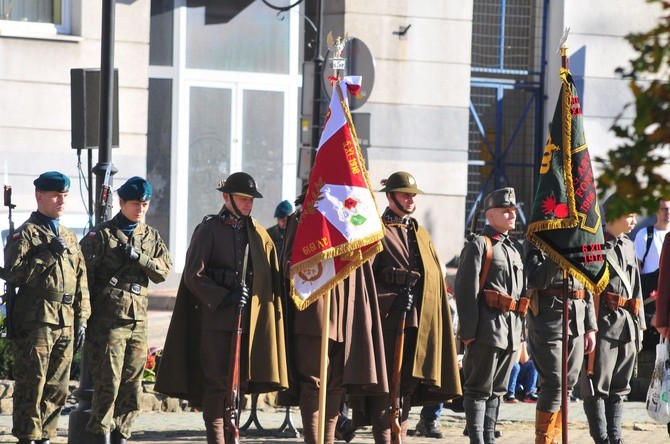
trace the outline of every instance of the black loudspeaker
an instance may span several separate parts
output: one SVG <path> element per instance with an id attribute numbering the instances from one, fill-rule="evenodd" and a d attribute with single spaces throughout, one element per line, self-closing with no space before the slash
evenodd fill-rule
<path id="1" fill-rule="evenodd" d="M 71 129 L 72 137 L 71 146 L 75 149 L 98 149 L 99 141 L 100 73 L 100 69 L 71 69 Z M 119 144 L 118 99 L 118 70 L 114 69 L 113 95 L 114 99 L 112 125 L 112 147 L 118 148 Z"/>

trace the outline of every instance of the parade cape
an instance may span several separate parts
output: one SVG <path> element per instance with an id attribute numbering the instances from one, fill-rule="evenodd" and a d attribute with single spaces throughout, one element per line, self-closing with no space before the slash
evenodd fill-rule
<path id="1" fill-rule="evenodd" d="M 570 71 L 562 67 L 560 76 L 562 85 L 555 112 L 551 124 L 549 136 L 542 159 L 537 190 L 527 231 L 527 238 L 561 267 L 582 283 L 585 288 L 597 294 L 604 290 L 609 280 L 609 272 L 605 258 L 602 220 L 598 202 L 591 162 L 584 134 L 582 109 Z"/>
<path id="2" fill-rule="evenodd" d="M 384 235 L 384 230 L 370 186 L 367 173 L 347 103 L 347 92 L 354 94 L 360 89 L 360 76 L 352 76 L 334 80 L 333 91 L 324 129 L 319 144 L 311 174 L 291 255 L 290 279 L 291 283 L 291 294 L 297 308 L 303 310 L 326 293 L 362 264 L 382 250 L 380 241 Z"/>

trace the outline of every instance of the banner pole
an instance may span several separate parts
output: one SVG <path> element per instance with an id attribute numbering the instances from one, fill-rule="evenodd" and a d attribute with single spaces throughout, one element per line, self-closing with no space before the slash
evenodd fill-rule
<path id="1" fill-rule="evenodd" d="M 327 389 L 328 351 L 331 297 L 332 289 L 323 297 L 324 301 L 323 310 L 323 320 L 321 342 L 320 378 L 319 395 L 318 436 L 318 443 L 322 444 L 325 443 L 325 424 Z"/>
<path id="2" fill-rule="evenodd" d="M 568 284 L 568 270 L 563 268 L 563 296 L 562 294 L 563 304 L 562 347 L 562 365 L 561 392 L 562 406 L 561 410 L 562 420 L 562 444 L 568 444 L 568 410 L 569 406 L 567 393 L 568 377 L 568 344 L 569 304 L 570 300 L 568 294 L 569 287 Z"/>

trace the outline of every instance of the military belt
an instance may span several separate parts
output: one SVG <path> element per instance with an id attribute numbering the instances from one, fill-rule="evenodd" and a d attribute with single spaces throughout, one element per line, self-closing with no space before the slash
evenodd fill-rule
<path id="1" fill-rule="evenodd" d="M 120 283 L 113 277 L 110 281 L 110 285 L 114 288 L 130 292 L 134 294 L 141 295 L 146 294 L 146 291 L 144 291 L 142 285 L 137 283 Z"/>
<path id="2" fill-rule="evenodd" d="M 610 292 L 602 292 L 601 295 L 601 301 L 606 305 L 609 310 L 615 311 L 619 308 L 623 308 L 629 311 L 634 317 L 638 317 L 639 309 L 642 302 L 638 299 L 629 299 L 622 296 L 616 293 Z"/>
<path id="3" fill-rule="evenodd" d="M 405 269 L 392 267 L 387 267 L 381 272 L 384 283 L 388 285 L 395 285 L 406 286 L 409 279 L 410 286 L 413 286 L 417 282 L 421 275 L 418 271 L 409 271 Z"/>
<path id="4" fill-rule="evenodd" d="M 559 298 L 563 296 L 563 289 L 546 289 L 544 290 L 539 290 L 538 294 L 542 297 L 559 297 Z M 568 292 L 568 296 L 570 299 L 583 300 L 585 297 L 585 289 L 580 289 L 578 290 L 572 290 Z"/>
<path id="5" fill-rule="evenodd" d="M 483 290 L 484 302 L 488 307 L 500 310 L 503 314 L 509 312 L 513 312 L 525 318 L 530 302 L 530 299 L 525 297 L 520 298 L 518 301 L 513 299 L 512 297 L 497 290 Z"/>
<path id="6" fill-rule="evenodd" d="M 74 300 L 74 295 L 64 293 L 30 287 L 20 287 L 20 294 L 44 299 L 49 301 L 58 302 L 68 305 L 72 304 Z"/>

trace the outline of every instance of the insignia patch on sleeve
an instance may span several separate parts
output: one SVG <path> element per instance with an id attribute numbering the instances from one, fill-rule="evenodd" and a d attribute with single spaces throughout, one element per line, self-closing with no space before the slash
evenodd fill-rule
<path id="1" fill-rule="evenodd" d="M 94 237 L 96 236 L 96 232 L 94 231 L 90 231 L 88 234 L 89 237 Z"/>

